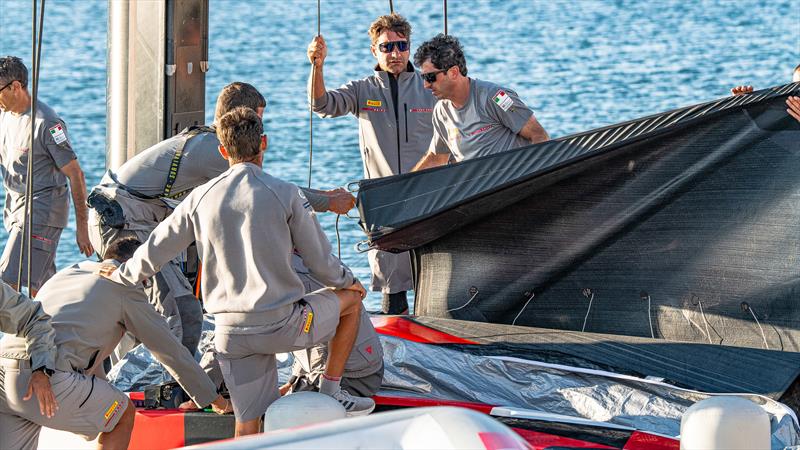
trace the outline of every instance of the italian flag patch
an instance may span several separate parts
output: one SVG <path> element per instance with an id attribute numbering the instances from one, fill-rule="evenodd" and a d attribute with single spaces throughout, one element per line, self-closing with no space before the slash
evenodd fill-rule
<path id="1" fill-rule="evenodd" d="M 499 90 L 493 97 L 493 101 L 504 111 L 508 111 L 513 104 L 513 101 L 509 95 L 503 90 Z"/>
<path id="2" fill-rule="evenodd" d="M 62 124 L 58 124 L 49 128 L 49 132 L 53 138 L 56 144 L 59 145 L 67 141 L 67 137 L 63 128 Z"/>

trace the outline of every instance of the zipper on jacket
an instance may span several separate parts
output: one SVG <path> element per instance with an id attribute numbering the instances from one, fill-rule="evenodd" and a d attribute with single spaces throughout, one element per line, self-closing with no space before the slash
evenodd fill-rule
<path id="1" fill-rule="evenodd" d="M 408 133 L 408 110 L 407 105 L 408 104 L 404 103 L 404 107 L 405 127 L 405 140 L 407 144 L 409 142 Z"/>

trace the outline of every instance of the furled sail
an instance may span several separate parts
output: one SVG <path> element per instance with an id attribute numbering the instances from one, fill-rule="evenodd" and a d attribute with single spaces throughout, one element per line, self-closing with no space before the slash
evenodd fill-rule
<path id="1" fill-rule="evenodd" d="M 800 124 L 786 113 L 786 96 L 800 94 L 800 82 L 743 95 L 721 99 L 497 154 L 416 173 L 360 182 L 358 201 L 361 223 L 372 247 L 390 251 L 413 250 L 417 297 L 416 312 L 420 315 L 501 323 L 800 352 Z"/>

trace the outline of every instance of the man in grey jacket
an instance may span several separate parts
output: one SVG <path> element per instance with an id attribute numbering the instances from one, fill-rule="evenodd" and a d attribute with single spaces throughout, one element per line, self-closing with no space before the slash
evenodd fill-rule
<path id="1" fill-rule="evenodd" d="M 168 216 L 179 202 L 192 190 L 228 170 L 228 163 L 218 152 L 219 141 L 213 126 L 188 129 L 143 151 L 124 163 L 116 172 L 108 171 L 98 186 L 94 187 L 89 197 L 90 211 L 90 238 L 99 255 L 103 254 L 108 244 L 123 236 L 133 236 L 143 242 L 156 226 Z M 202 308 L 182 270 L 178 260 L 174 260 L 162 267 L 153 279 L 152 290 L 148 289 L 151 301 L 158 311 L 164 315 L 176 335 L 191 352 L 195 352 L 202 330 Z M 246 106 L 262 114 L 267 102 L 256 88 L 247 83 L 233 82 L 223 88 L 216 102 L 215 121 L 235 107 Z M 354 197 L 342 189 L 328 191 L 305 190 L 307 197 L 319 211 L 333 210 L 339 214 L 345 214 L 354 204 Z M 118 349 L 119 357 L 131 349 L 131 345 Z"/>
<path id="2" fill-rule="evenodd" d="M 392 14 L 379 17 L 370 27 L 371 51 L 377 62 L 374 75 L 349 82 L 336 90 L 326 90 L 323 74 L 323 66 L 327 53 L 326 43 L 321 36 L 316 37 L 308 47 L 307 54 L 313 65 L 309 83 L 313 109 L 320 117 L 337 117 L 352 113 L 359 120 L 359 140 L 365 178 L 377 178 L 409 172 L 429 147 L 432 135 L 431 112 L 436 99 L 424 87 L 420 75 L 409 62 L 410 50 L 411 26 L 401 15 Z M 383 312 L 391 314 L 407 313 L 408 308 L 406 291 L 413 289 L 409 253 L 395 254 L 373 250 L 368 253 L 372 274 L 371 290 L 383 292 Z"/>
<path id="3" fill-rule="evenodd" d="M 2 380 L 5 394 L 0 400 L 0 423 L 9 428 L 0 433 L 0 448 L 35 448 L 41 426 L 73 432 L 91 440 L 100 432 L 100 448 L 126 448 L 132 431 L 135 408 L 126 395 L 105 381 L 101 362 L 114 348 L 124 332 L 130 332 L 144 343 L 198 405 L 210 405 L 218 412 L 225 412 L 229 402 L 217 394 L 215 386 L 189 353 L 171 333 L 164 320 L 147 301 L 141 286 L 121 286 L 97 275 L 101 262 L 85 261 L 61 270 L 42 287 L 38 298 L 44 311 L 51 316 L 52 327 L 55 331 L 55 370 L 51 376 L 60 408 L 50 417 L 44 418 L 37 414 L 33 405 L 19 397 L 19 386 L 23 386 L 34 376 L 29 359 L 31 352 L 23 339 L 7 336 L 0 340 L 0 365 L 4 369 Z M 106 264 L 118 264 L 132 255 L 139 242 L 131 237 L 114 242 L 106 251 Z"/>
<path id="4" fill-rule="evenodd" d="M 366 292 L 347 267 L 331 254 L 331 247 L 305 196 L 296 186 L 273 177 L 261 170 L 267 142 L 260 116 L 251 109 L 241 107 L 228 113 L 218 121 L 219 151 L 230 162 L 229 170 L 190 193 L 168 218 L 159 225 L 131 259 L 116 270 L 112 267 L 105 273 L 114 281 L 128 285 L 134 285 L 153 275 L 191 242 L 196 241 L 203 262 L 202 287 L 206 310 L 214 315 L 215 327 L 214 341 L 225 383 L 229 389 L 236 419 L 236 436 L 259 432 L 261 418 L 270 404 L 279 397 L 275 354 L 310 347 L 322 342 L 329 342 L 329 356 L 319 391 L 337 399 L 350 414 L 367 414 L 375 407 L 372 399 L 353 396 L 341 390 L 340 382 L 346 360 L 352 349 L 358 328 L 362 299 Z M 317 279 L 330 289 L 306 295 L 304 286 L 292 267 L 290 258 L 295 249 Z"/>
<path id="5" fill-rule="evenodd" d="M 5 193 L 3 220 L 9 234 L 0 262 L 0 275 L 4 281 L 17 288 L 27 284 L 27 271 L 23 269 L 23 280 L 18 282 L 20 260 L 25 267 L 28 259 L 23 250 L 23 226 L 26 222 L 25 211 L 25 196 L 27 180 L 27 166 L 29 155 L 33 158 L 33 170 L 31 183 L 33 187 L 32 222 L 27 224 L 32 230 L 30 267 L 31 271 L 30 293 L 33 297 L 44 282 L 55 273 L 55 255 L 63 228 L 68 224 L 70 192 L 73 200 L 76 222 L 76 242 L 81 253 L 90 256 L 93 250 L 88 237 L 87 225 L 86 190 L 84 176 L 70 140 L 66 125 L 52 108 L 38 100 L 35 119 L 31 118 L 31 95 L 28 89 L 27 68 L 18 57 L 8 56 L 0 58 L 0 165 Z M 33 146 L 31 150 L 31 120 L 35 124 Z"/>
<path id="6" fill-rule="evenodd" d="M 425 85 L 439 100 L 434 108 L 433 117 L 434 132 L 430 150 L 413 169 L 420 170 L 445 164 L 452 158 L 457 161 L 475 158 L 549 140 L 549 136 L 534 116 L 533 111 L 524 104 L 513 90 L 485 81 L 467 77 L 466 61 L 459 41 L 453 36 L 439 34 L 419 47 L 414 57 L 416 65 L 421 69 Z"/>

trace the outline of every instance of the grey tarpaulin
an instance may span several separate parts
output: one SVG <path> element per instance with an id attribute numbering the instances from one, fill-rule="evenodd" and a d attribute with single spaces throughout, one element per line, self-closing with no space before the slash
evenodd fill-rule
<path id="1" fill-rule="evenodd" d="M 679 436 L 681 414 L 693 404 L 710 396 L 699 392 L 681 389 L 666 384 L 601 372 L 534 362 L 517 358 L 478 356 L 440 346 L 427 345 L 387 336 L 381 336 L 386 366 L 382 393 L 396 395 L 404 393 L 420 397 L 477 402 L 498 406 L 510 406 L 616 424 L 675 437 Z M 772 448 L 777 449 L 800 444 L 800 430 L 793 412 L 784 405 L 762 396 L 743 395 L 761 406 L 770 415 L 772 431 Z"/>
<path id="2" fill-rule="evenodd" d="M 800 124 L 786 113 L 785 98 L 790 94 L 800 95 L 800 82 L 737 97 L 729 97 L 498 154 L 417 173 L 360 182 L 358 202 L 362 225 L 373 247 L 391 251 L 414 250 L 417 315 L 532 326 L 800 352 Z"/>

